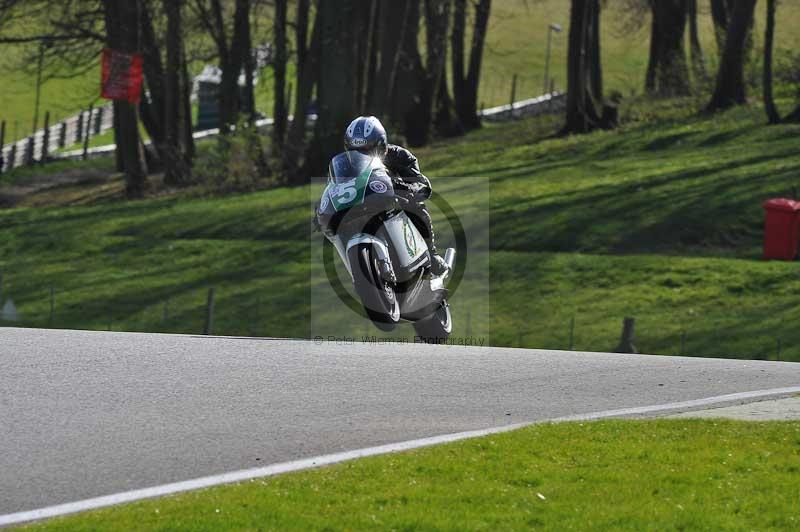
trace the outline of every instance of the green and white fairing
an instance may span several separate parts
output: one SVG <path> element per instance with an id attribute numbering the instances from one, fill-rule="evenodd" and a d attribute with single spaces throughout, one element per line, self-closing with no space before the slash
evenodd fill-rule
<path id="1" fill-rule="evenodd" d="M 382 162 L 379 158 L 366 155 L 356 151 L 348 151 L 339 155 L 332 160 L 330 166 L 329 181 L 324 193 L 330 201 L 335 211 L 340 212 L 363 203 L 367 193 L 367 188 L 374 173 L 381 173 L 385 175 L 385 169 Z M 385 182 L 386 187 L 378 186 L 373 192 L 383 191 L 385 194 L 390 188 Z"/>
<path id="2" fill-rule="evenodd" d="M 398 268 L 415 270 L 417 266 L 424 265 L 427 247 L 420 233 L 404 212 L 400 211 L 383 219 L 379 227 L 367 229 L 367 221 L 382 210 L 397 211 L 397 205 L 394 201 L 394 188 L 381 159 L 355 151 L 348 151 L 335 156 L 329 165 L 329 178 L 320 202 L 319 219 L 329 238 L 336 247 L 345 262 L 346 249 L 355 243 L 373 237 L 378 237 L 391 252 L 392 260 Z M 367 204 L 375 205 L 376 209 L 367 208 Z"/>

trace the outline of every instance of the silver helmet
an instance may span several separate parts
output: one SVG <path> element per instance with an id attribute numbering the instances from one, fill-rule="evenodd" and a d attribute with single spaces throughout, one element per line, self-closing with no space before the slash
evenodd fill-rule
<path id="1" fill-rule="evenodd" d="M 378 119 L 373 116 L 360 116 L 351 122 L 345 131 L 344 142 L 344 146 L 346 150 L 354 150 L 383 157 L 386 153 L 388 143 L 386 130 Z"/>

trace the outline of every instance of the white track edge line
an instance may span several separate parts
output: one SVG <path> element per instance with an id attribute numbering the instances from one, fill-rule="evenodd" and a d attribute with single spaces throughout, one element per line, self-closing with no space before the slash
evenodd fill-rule
<path id="1" fill-rule="evenodd" d="M 655 405 L 602 411 L 568 416 L 437 436 L 348 451 L 270 465 L 265 467 L 243 470 L 140 489 L 32 510 L 0 515 L 0 527 L 59 516 L 183 492 L 271 476 L 339 463 L 359 458 L 409 450 L 467 439 L 507 432 L 540 423 L 574 421 L 587 421 L 607 418 L 645 414 L 705 406 L 728 402 L 800 393 L 800 387 L 781 388 L 735 393 L 693 400 Z"/>

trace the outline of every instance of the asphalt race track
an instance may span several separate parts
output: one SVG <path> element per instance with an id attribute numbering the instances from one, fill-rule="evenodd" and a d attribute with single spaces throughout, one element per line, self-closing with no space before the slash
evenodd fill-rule
<path id="1" fill-rule="evenodd" d="M 422 345 L 317 344 L 307 341 L 0 328 L 0 515 L 286 461 L 432 436 L 608 410 L 671 403 L 741 392 L 800 386 L 800 364 L 772 362 Z"/>

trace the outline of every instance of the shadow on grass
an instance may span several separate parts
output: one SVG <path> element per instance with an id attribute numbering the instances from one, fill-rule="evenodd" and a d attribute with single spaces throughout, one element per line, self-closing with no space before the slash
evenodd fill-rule
<path id="1" fill-rule="evenodd" d="M 615 253 L 630 253 L 672 250 L 695 246 L 732 247 L 751 247 L 758 244 L 763 218 L 760 203 L 752 200 L 784 192 L 789 181 L 800 172 L 800 158 L 795 158 L 795 162 L 786 164 L 795 153 L 790 149 L 762 155 L 720 162 L 708 167 L 651 175 L 642 175 L 639 179 L 609 184 L 599 184 L 586 189 L 517 200 L 498 207 L 493 218 L 493 246 L 497 249 L 528 251 L 585 251 Z M 765 178 L 758 169 L 775 160 L 784 160 L 782 167 Z"/>

